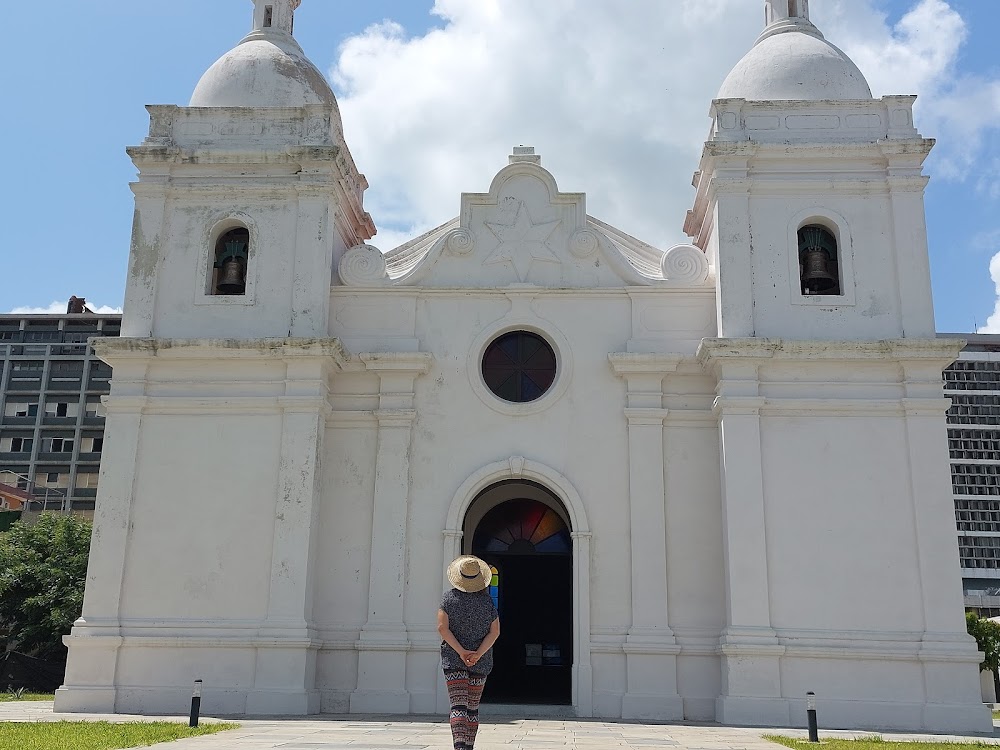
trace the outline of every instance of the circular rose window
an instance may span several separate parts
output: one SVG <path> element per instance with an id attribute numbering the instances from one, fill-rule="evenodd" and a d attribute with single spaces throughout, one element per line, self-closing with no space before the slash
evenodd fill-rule
<path id="1" fill-rule="evenodd" d="M 503 400 L 514 403 L 524 403 L 537 400 L 547 392 L 554 382 L 556 373 L 556 356 L 550 345 L 539 335 L 524 331 L 514 331 L 501 336 L 489 344 L 483 356 L 482 372 L 485 383 L 494 394 Z"/>

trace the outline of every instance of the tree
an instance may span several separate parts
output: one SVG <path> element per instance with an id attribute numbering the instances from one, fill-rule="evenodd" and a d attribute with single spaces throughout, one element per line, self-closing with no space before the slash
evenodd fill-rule
<path id="1" fill-rule="evenodd" d="M 0 536 L 0 621 L 5 632 L 0 637 L 0 642 L 5 648 L 41 658 L 64 659 L 66 651 L 61 637 L 70 632 L 73 622 L 81 614 L 92 528 L 88 521 L 71 516 L 44 514 L 33 524 L 18 522 Z"/>
<path id="2" fill-rule="evenodd" d="M 1000 623 L 994 622 L 988 619 L 978 617 L 975 613 L 966 612 L 967 631 L 975 638 L 979 650 L 984 653 L 985 658 L 980 667 L 982 671 L 988 670 L 996 673 L 1000 664 Z"/>

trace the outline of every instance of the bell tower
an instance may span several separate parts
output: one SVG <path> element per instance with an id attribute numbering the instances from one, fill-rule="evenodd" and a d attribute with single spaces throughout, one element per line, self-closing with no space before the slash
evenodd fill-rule
<path id="1" fill-rule="evenodd" d="M 914 128 L 912 95 L 874 98 L 860 69 L 810 22 L 807 0 L 765 0 L 766 30 L 724 81 L 709 113 L 714 122 L 693 182 L 698 192 L 684 227 L 715 267 L 718 338 L 702 340 L 698 358 L 715 380 L 714 410 L 719 428 L 727 617 L 720 638 L 722 689 L 715 716 L 721 723 L 788 724 L 802 714 L 799 701 L 809 689 L 829 698 L 840 722 L 857 727 L 870 721 L 857 706 L 833 697 L 852 693 L 834 674 L 868 673 L 870 659 L 861 645 L 875 631 L 910 632 L 879 658 L 896 659 L 881 678 L 885 685 L 906 683 L 904 674 L 923 675 L 922 716 L 905 720 L 915 727 L 990 727 L 988 712 L 981 710 L 975 645 L 965 633 L 959 569 L 954 563 L 954 518 L 946 499 L 951 496 L 941 373 L 961 347 L 936 338 L 923 201 L 927 179 L 921 169 L 934 144 Z M 906 585 L 917 594 L 895 598 L 885 560 L 912 559 Z M 899 691 L 874 688 L 865 698 L 885 715 L 904 710 Z M 893 539 L 856 545 L 857 529 L 900 529 Z M 813 584 L 834 579 L 858 582 L 837 599 Z"/>
<path id="2" fill-rule="evenodd" d="M 204 697 L 207 712 L 317 714 L 321 704 L 315 678 L 318 647 L 313 617 L 313 583 L 328 383 L 346 362 L 344 349 L 329 333 L 330 296 L 340 255 L 374 235 L 375 228 L 362 203 L 366 184 L 346 144 L 336 100 L 327 81 L 291 35 L 298 0 L 254 0 L 253 30 L 203 74 L 187 106 L 151 106 L 149 136 L 128 152 L 139 171 L 121 338 L 96 344 L 100 358 L 114 367 L 102 467 L 106 471 L 93 521 L 100 544 L 93 547 L 82 616 L 66 639 L 69 651 L 65 682 L 56 699 L 61 711 L 146 711 L 169 713 L 184 709 L 196 674 L 181 655 L 186 645 L 226 643 L 226 656 L 214 662 Z M 199 519 L 181 534 L 170 532 L 182 516 Z"/>
<path id="3" fill-rule="evenodd" d="M 869 339 L 935 336 L 924 218 L 922 165 L 934 144 L 913 127 L 913 97 L 893 95 L 874 100 L 864 76 L 844 53 L 826 40 L 810 21 L 806 0 L 765 0 L 768 28 L 728 76 L 710 110 L 715 124 L 695 179 L 697 197 L 684 229 L 707 252 L 718 270 L 717 314 L 720 335 L 812 339 Z"/>

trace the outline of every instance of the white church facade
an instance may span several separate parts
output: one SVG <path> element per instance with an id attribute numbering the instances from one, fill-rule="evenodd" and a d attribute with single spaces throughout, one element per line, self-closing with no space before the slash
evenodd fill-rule
<path id="1" fill-rule="evenodd" d="M 84 611 L 69 637 L 66 682 L 56 695 L 57 711 L 183 712 L 195 678 L 204 680 L 204 710 L 218 714 L 433 713 L 447 710 L 435 620 L 447 563 L 460 553 L 477 553 L 495 567 L 502 634 L 486 698 L 495 702 L 564 705 L 578 716 L 803 725 L 806 691 L 816 691 L 826 726 L 992 732 L 990 713 L 980 702 L 977 648 L 965 630 L 950 488 L 941 374 L 962 343 L 935 337 L 923 202 L 922 164 L 934 144 L 915 130 L 911 96 L 872 97 L 862 73 L 809 22 L 808 0 L 766 0 L 767 28 L 718 93 L 685 227 L 692 243 L 661 251 L 588 215 L 584 193 L 565 192 L 531 148 L 518 147 L 495 176 L 470 174 L 458 218 L 385 254 L 368 243 L 376 229 L 362 202 L 367 183 L 351 158 L 332 90 L 291 36 L 297 0 L 254 0 L 254 31 L 204 75 L 188 107 L 152 106 L 149 137 L 129 152 L 139 171 L 122 337 L 94 342 L 114 372 Z"/>

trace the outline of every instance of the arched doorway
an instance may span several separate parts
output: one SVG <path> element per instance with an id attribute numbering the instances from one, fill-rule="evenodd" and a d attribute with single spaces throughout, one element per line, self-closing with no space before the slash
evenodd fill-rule
<path id="1" fill-rule="evenodd" d="M 570 704 L 572 700 L 573 626 L 573 553 L 569 517 L 559 500 L 543 486 L 527 480 L 509 480 L 499 482 L 482 491 L 470 507 L 465 519 L 465 551 L 485 559 L 495 570 L 494 585 L 490 588 L 501 617 L 501 637 L 495 648 L 495 665 L 484 695 L 484 701 L 498 703 Z"/>

